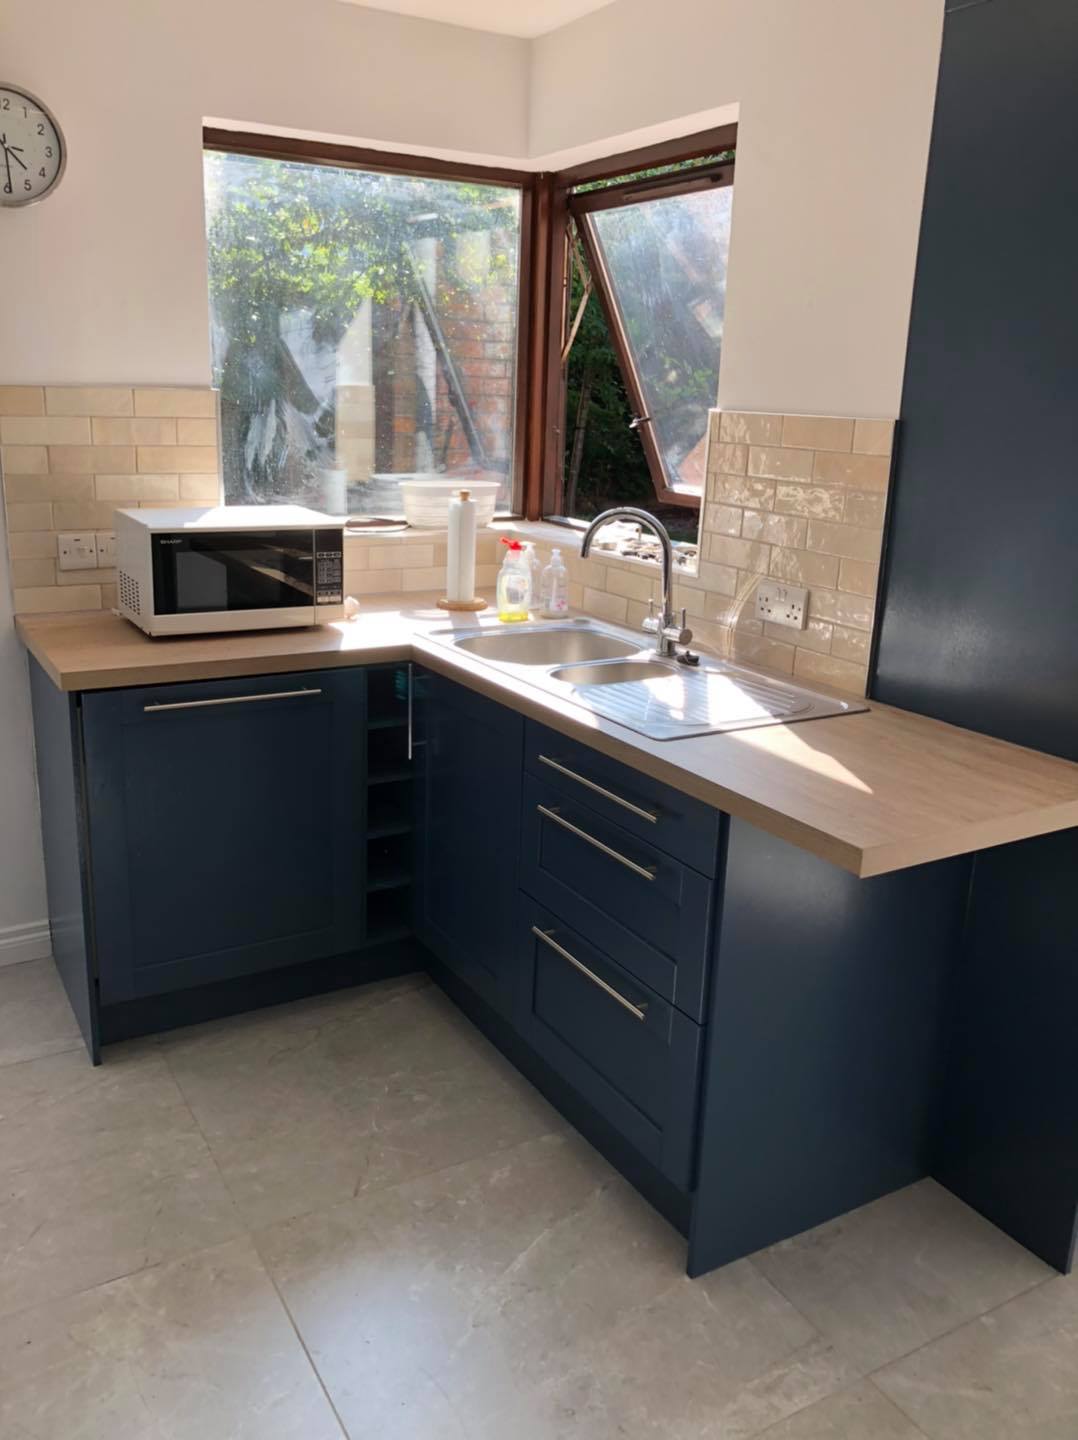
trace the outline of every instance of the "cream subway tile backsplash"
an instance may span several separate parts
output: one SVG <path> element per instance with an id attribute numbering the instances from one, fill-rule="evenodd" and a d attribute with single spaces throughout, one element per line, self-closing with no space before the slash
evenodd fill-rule
<path id="1" fill-rule="evenodd" d="M 57 535 L 64 531 L 113 529 L 113 511 L 119 507 L 217 503 L 220 499 L 215 392 L 210 389 L 154 388 L 135 390 L 129 386 L 0 387 L 0 447 L 13 592 L 16 612 L 91 609 L 115 605 L 115 570 L 58 571 Z"/>
<path id="2" fill-rule="evenodd" d="M 93 443 L 97 445 L 154 445 L 161 446 L 188 443 L 182 439 L 178 442 L 176 419 L 166 419 L 118 417 L 95 417 L 92 421 Z"/>
<path id="3" fill-rule="evenodd" d="M 697 573 L 676 575 L 675 604 L 686 609 L 699 646 L 797 678 L 864 694 L 874 615 L 894 424 L 892 420 L 715 410 L 709 426 L 706 487 Z M 20 612 L 115 606 L 115 571 L 58 572 L 56 533 L 70 529 L 111 529 L 116 506 L 200 505 L 220 502 L 215 392 L 207 388 L 94 386 L 88 387 L 0 386 L 0 446 L 15 608 Z M 658 590 L 657 567 L 601 553 L 582 561 L 577 532 L 524 526 L 518 533 L 539 540 L 543 564 L 551 545 L 563 548 L 571 605 L 609 621 L 639 626 Z M 348 536 L 345 543 L 345 589 L 358 598 L 375 593 L 440 590 L 445 582 L 445 532 Z M 767 576 L 809 588 L 808 624 L 801 632 L 755 619 L 756 585 Z M 478 539 L 477 587 L 492 588 L 502 556 L 498 531 L 484 531 Z"/>
<path id="4" fill-rule="evenodd" d="M 197 418 L 191 419 L 179 418 L 175 421 L 177 442 L 182 446 L 207 446 L 216 448 L 218 444 L 217 425 L 216 419 L 208 418 Z M 173 443 L 167 440 L 142 443 Z M 158 424 L 166 424 L 169 422 L 161 421 Z"/>
<path id="5" fill-rule="evenodd" d="M 889 487 L 890 467 L 890 456 L 826 452 L 816 452 L 811 478 L 827 484 L 845 485 L 852 490 L 886 493 Z"/>
<path id="6" fill-rule="evenodd" d="M 179 474 L 178 479 L 181 504 L 210 505 L 218 503 L 221 498 L 221 484 L 218 474 Z"/>
<path id="7" fill-rule="evenodd" d="M 67 416 L 45 417 L 21 417 L 9 416 L 0 419 L 0 443 L 7 445 L 71 445 L 90 444 L 92 439 L 91 422 L 88 417 Z"/>
<path id="8" fill-rule="evenodd" d="M 45 414 L 45 396 L 43 387 L 8 385 L 0 385 L 0 416 L 31 417 L 40 416 Z"/>
<path id="9" fill-rule="evenodd" d="M 16 613 L 40 613 L 73 610 L 96 610 L 102 608 L 101 586 L 81 584 L 65 588 L 57 586 L 18 588 L 13 589 L 14 608 Z"/>
<path id="10" fill-rule="evenodd" d="M 5 474 L 38 475 L 48 474 L 49 469 L 48 449 L 44 446 L 16 446 L 0 444 L 0 460 Z"/>
<path id="11" fill-rule="evenodd" d="M 709 429 L 707 480 L 697 574 L 676 576 L 675 605 L 685 608 L 699 645 L 798 678 L 862 694 L 865 690 L 887 495 L 894 424 L 892 420 L 715 411 Z M 570 564 L 571 579 L 578 588 L 572 602 L 602 618 L 637 624 L 647 610 L 643 602 L 655 589 L 654 569 L 604 556 L 601 565 L 574 557 Z M 810 589 L 807 628 L 799 631 L 755 620 L 756 587 L 765 575 Z M 639 578 L 636 585 L 624 577 L 627 570 Z"/>
<path id="12" fill-rule="evenodd" d="M 172 446 L 139 446 L 137 452 L 137 471 L 149 473 L 165 473 L 171 471 L 193 474 L 204 474 L 214 469 L 217 463 L 217 446 L 201 445 L 178 445 Z"/>
<path id="13" fill-rule="evenodd" d="M 45 391 L 45 412 L 51 415 L 73 415 L 94 417 L 127 416 L 134 414 L 132 389 L 125 387 L 114 386 L 92 387 L 73 387 L 47 387 Z"/>
<path id="14" fill-rule="evenodd" d="M 830 417 L 797 415 L 783 416 L 782 433 L 782 447 L 787 448 L 805 448 L 813 450 L 828 450 L 847 451 L 852 448 L 855 424 L 854 420 Z"/>
<path id="15" fill-rule="evenodd" d="M 134 505 L 151 501 L 169 501 L 178 505 L 180 494 L 180 477 L 175 474 L 142 474 L 138 475 L 97 475 L 94 479 L 95 498 L 101 501 L 110 501 L 116 506 L 128 508 Z"/>
<path id="16" fill-rule="evenodd" d="M 162 417 L 204 418 L 214 419 L 216 413 L 216 396 L 214 390 L 197 388 L 158 387 L 156 388 L 135 388 L 133 410 L 117 411 L 112 413 L 133 413 L 137 416 Z"/>
<path id="17" fill-rule="evenodd" d="M 94 474 L 101 473 L 134 474 L 136 470 L 135 458 L 136 452 L 133 446 L 90 446 L 74 445 L 66 446 L 53 444 L 48 447 L 48 467 L 51 474 Z"/>
<path id="18" fill-rule="evenodd" d="M 781 444 L 784 417 L 780 414 L 741 412 L 717 412 L 711 412 L 719 417 L 719 439 L 728 443 L 745 443 L 755 445 L 774 445 Z"/>

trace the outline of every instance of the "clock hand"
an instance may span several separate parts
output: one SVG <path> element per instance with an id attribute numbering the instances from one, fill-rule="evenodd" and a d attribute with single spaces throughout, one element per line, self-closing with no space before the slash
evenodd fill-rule
<path id="1" fill-rule="evenodd" d="M 5 141 L 3 144 L 4 156 L 7 174 L 7 183 L 6 187 L 7 193 L 12 194 L 12 179 L 10 167 L 10 151 Z"/>
<path id="2" fill-rule="evenodd" d="M 22 153 L 23 147 L 5 145 L 5 149 L 13 160 L 14 159 L 19 166 L 25 170 L 27 167 L 24 161 L 19 157 Z"/>

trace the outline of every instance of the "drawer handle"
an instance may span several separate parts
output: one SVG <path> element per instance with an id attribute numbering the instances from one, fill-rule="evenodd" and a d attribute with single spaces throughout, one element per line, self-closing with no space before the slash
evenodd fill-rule
<path id="1" fill-rule="evenodd" d="M 646 1020 L 646 1002 L 640 1005 L 634 1004 L 553 939 L 552 934 L 534 925 L 531 928 L 534 935 L 563 958 L 590 981 L 641 1022 Z"/>
<path id="2" fill-rule="evenodd" d="M 539 813 L 648 881 L 656 879 L 657 867 L 640 865 L 563 818 L 557 810 L 540 804 L 536 807 Z"/>
<path id="3" fill-rule="evenodd" d="M 154 703 L 143 706 L 144 712 L 148 713 L 207 707 L 290 698 L 313 697 L 323 694 L 321 689 L 301 689 L 278 692 L 269 692 L 258 694 L 165 703 Z"/>
<path id="4" fill-rule="evenodd" d="M 660 816 L 634 804 L 547 756 L 540 753 L 537 758 L 541 763 L 574 780 L 604 798 L 609 800 L 650 823 L 657 824 Z"/>

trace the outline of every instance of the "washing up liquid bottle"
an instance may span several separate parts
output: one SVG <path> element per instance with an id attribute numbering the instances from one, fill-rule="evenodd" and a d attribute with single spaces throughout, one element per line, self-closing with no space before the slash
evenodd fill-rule
<path id="1" fill-rule="evenodd" d="M 560 549 L 555 547 L 552 551 L 550 562 L 542 571 L 539 590 L 541 616 L 548 618 L 557 618 L 565 616 L 568 611 L 568 573 L 563 562 Z"/>
<path id="2" fill-rule="evenodd" d="M 507 552 L 497 579 L 496 600 L 499 620 L 509 623 L 528 620 L 531 600 L 531 571 L 521 542 L 503 537 L 501 543 L 507 547 Z"/>

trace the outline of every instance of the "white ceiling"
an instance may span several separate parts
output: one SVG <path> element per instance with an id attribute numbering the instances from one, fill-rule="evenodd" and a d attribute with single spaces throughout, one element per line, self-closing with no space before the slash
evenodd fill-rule
<path id="1" fill-rule="evenodd" d="M 614 0 L 345 0 L 363 6 L 475 29 L 527 38 L 532 38 L 556 29 L 585 15 L 604 8 Z"/>

